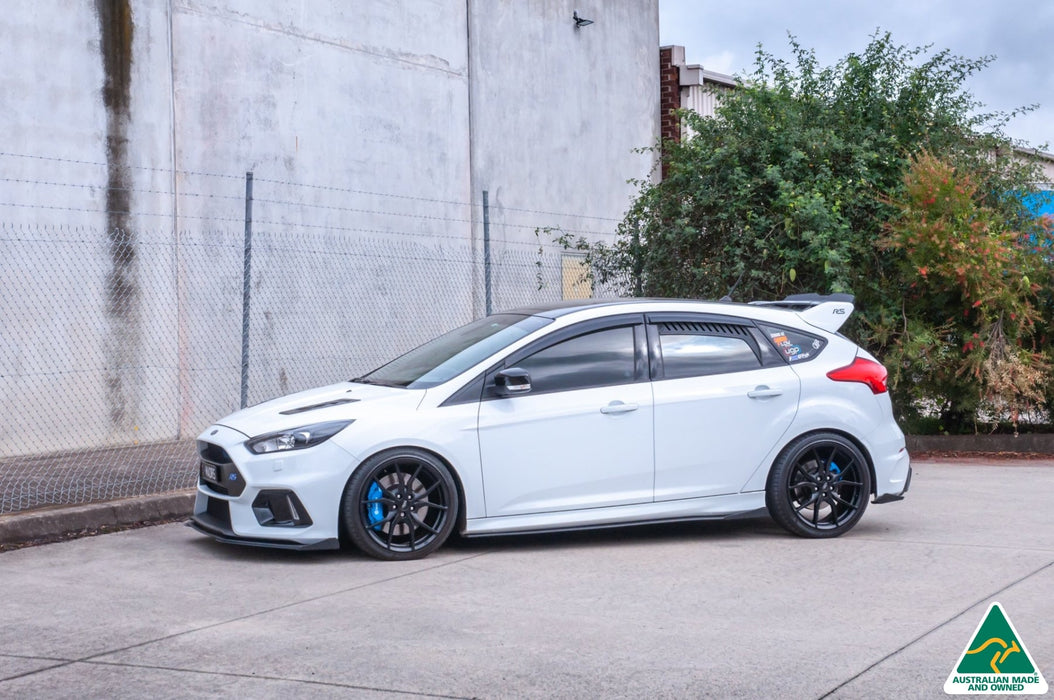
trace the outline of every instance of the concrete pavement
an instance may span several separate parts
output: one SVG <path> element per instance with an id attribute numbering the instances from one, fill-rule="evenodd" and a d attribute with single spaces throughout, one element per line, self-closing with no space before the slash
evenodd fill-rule
<path id="1" fill-rule="evenodd" d="M 1054 460 L 995 464 L 917 463 L 911 491 L 903 502 L 871 507 L 852 533 L 836 540 L 808 541 L 786 535 L 768 520 L 687 524 L 582 533 L 455 542 L 422 562 L 381 563 L 347 552 L 295 553 L 219 545 L 176 523 L 0 553 L 0 697 L 205 697 L 770 697 L 805 698 L 944 697 L 942 686 L 992 599 L 1001 602 L 1049 683 L 1054 672 L 1054 525 L 1048 502 L 1054 490 Z"/>

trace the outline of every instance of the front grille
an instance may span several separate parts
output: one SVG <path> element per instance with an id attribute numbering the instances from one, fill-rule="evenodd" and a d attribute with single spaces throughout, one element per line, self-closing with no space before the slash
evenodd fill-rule
<path id="1" fill-rule="evenodd" d="M 232 461 L 227 452 L 221 447 L 217 445 L 203 441 L 198 441 L 198 450 L 201 458 L 208 461 L 218 463 L 228 463 Z"/>
<path id="2" fill-rule="evenodd" d="M 245 488 L 245 482 L 243 477 L 224 449 L 216 445 L 199 441 L 199 453 L 202 457 L 199 470 L 199 483 L 218 493 L 235 497 L 241 495 Z"/>

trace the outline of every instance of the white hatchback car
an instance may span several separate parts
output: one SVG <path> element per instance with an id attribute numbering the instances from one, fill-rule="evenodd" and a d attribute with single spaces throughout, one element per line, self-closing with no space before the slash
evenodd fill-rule
<path id="1" fill-rule="evenodd" d="M 789 532 L 810 538 L 842 535 L 857 523 L 873 495 L 875 503 L 901 499 L 910 484 L 911 470 L 903 436 L 894 419 L 882 364 L 836 331 L 853 311 L 852 296 L 799 295 L 780 302 L 746 304 L 641 299 L 560 304 L 491 315 L 439 337 L 360 378 L 268 401 L 223 418 L 199 436 L 200 476 L 192 527 L 225 542 L 302 549 L 337 548 L 344 537 L 367 554 L 384 559 L 418 558 L 437 550 L 456 527 L 463 536 L 562 530 L 768 513 Z"/>

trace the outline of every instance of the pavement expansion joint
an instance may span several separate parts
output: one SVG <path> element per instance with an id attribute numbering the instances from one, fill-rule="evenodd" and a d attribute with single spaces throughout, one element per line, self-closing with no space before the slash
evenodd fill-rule
<path id="1" fill-rule="evenodd" d="M 140 669 L 223 677 L 327 687 L 391 694 L 401 696 L 436 698 L 447 700 L 475 700 L 470 697 L 428 692 L 368 686 L 331 681 L 259 674 L 184 668 L 151 664 L 141 664 L 100 660 L 96 659 L 71 662 L 89 665 Z"/>
<path id="2" fill-rule="evenodd" d="M 0 682 L 22 678 L 78 663 L 82 663 L 121 666 L 135 666 L 134 664 L 104 661 L 104 657 L 207 630 L 269 614 L 301 605 L 361 590 L 469 561 L 489 554 L 489 552 L 482 552 L 446 561 L 438 562 L 432 565 L 357 585 L 295 601 L 231 618 L 131 644 L 120 648 L 107 650 L 77 659 L 61 659 L 61 663 L 45 668 L 32 670 L 0 680 Z M 452 696 L 423 695 L 427 697 L 450 697 Z M 257 679 L 261 676 L 245 676 Z M 278 677 L 272 680 L 286 680 Z M 182 671 L 187 669 L 167 669 Z M 37 658 L 35 657 L 17 657 L 21 658 Z M 346 686 L 350 688 L 358 686 Z"/>
<path id="3" fill-rule="evenodd" d="M 996 598 L 1005 592 L 1054 566 L 1054 561 L 1050 561 L 1045 564 L 1007 584 L 999 589 L 977 600 L 963 609 L 901 646 L 820 696 L 818 700 L 830 697 L 843 688 L 904 651 L 978 607 Z"/>

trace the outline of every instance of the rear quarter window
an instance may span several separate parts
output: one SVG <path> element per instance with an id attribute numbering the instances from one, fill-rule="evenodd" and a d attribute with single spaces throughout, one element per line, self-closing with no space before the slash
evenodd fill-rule
<path id="1" fill-rule="evenodd" d="M 758 323 L 758 327 L 762 330 L 766 338 L 781 356 L 788 362 L 792 364 L 809 361 L 816 358 L 823 351 L 827 344 L 826 339 L 800 330 Z"/>

